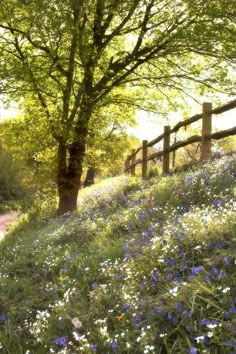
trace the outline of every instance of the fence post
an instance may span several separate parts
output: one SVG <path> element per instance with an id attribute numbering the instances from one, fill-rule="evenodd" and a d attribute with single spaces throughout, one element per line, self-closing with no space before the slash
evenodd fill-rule
<path id="1" fill-rule="evenodd" d="M 204 103 L 203 104 L 203 109 L 202 128 L 202 137 L 201 156 L 201 160 L 203 160 L 208 159 L 211 155 L 211 138 L 207 137 L 212 134 L 212 116 L 211 112 L 212 108 L 212 103 L 206 102 Z"/>
<path id="2" fill-rule="evenodd" d="M 143 180 L 147 178 L 147 166 L 148 150 L 148 145 L 147 147 L 148 142 L 147 140 L 143 140 L 142 149 L 142 178 Z"/>
<path id="3" fill-rule="evenodd" d="M 135 165 L 134 165 L 136 158 L 135 151 L 137 150 L 133 149 L 132 151 L 131 160 L 131 175 L 134 176 L 135 176 Z"/>
<path id="4" fill-rule="evenodd" d="M 168 150 L 169 150 L 170 144 L 170 126 L 165 126 L 164 129 L 163 147 L 163 174 L 169 174 L 170 172 L 170 154 Z"/>
<path id="5" fill-rule="evenodd" d="M 127 156 L 127 160 L 126 158 L 124 166 L 124 171 L 125 173 L 129 173 L 130 171 L 129 172 L 130 162 L 130 156 Z"/>
<path id="6" fill-rule="evenodd" d="M 172 160 L 172 167 L 174 170 L 176 159 L 176 150 L 173 151 Z M 175 136 L 174 143 L 174 145 L 177 141 L 177 138 Z"/>

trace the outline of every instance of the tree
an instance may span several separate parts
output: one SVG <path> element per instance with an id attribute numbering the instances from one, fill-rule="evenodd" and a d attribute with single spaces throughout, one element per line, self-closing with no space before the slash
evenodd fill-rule
<path id="1" fill-rule="evenodd" d="M 87 140 L 89 136 L 89 124 L 94 114 L 100 107 L 110 103 L 115 98 L 116 102 L 132 104 L 121 92 L 121 88 L 125 87 L 131 91 L 142 85 L 159 87 L 161 91 L 176 80 L 186 79 L 207 82 L 206 78 L 200 79 L 199 69 L 192 65 L 192 55 L 213 58 L 214 66 L 218 69 L 219 60 L 225 59 L 233 63 L 233 45 L 235 33 L 235 0 L 228 2 L 221 0 L 134 0 L 130 1 L 112 0 L 53 0 L 49 2 L 45 0 L 2 0 L 0 12 L 0 45 L 1 55 L 0 68 L 2 81 L 1 91 L 6 92 L 13 98 L 30 96 L 32 101 L 38 102 L 44 115 L 48 131 L 53 137 L 57 145 L 57 183 L 59 198 L 58 213 L 62 214 L 75 209 L 81 178 Z M 181 60 L 189 65 L 186 70 L 181 64 Z M 170 66 L 171 72 L 167 73 Z"/>

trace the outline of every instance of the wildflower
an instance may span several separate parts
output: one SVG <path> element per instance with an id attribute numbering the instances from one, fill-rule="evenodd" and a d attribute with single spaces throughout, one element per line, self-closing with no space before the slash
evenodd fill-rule
<path id="1" fill-rule="evenodd" d="M 185 310 L 183 313 L 184 317 L 188 319 L 189 318 L 191 317 L 191 314 L 189 310 Z"/>
<path id="2" fill-rule="evenodd" d="M 118 344 L 116 340 L 113 340 L 111 344 L 111 346 L 113 349 L 117 349 L 118 348 Z"/>
<path id="3" fill-rule="evenodd" d="M 68 341 L 67 337 L 58 337 L 58 338 L 54 340 L 56 341 L 54 341 L 56 345 L 60 346 L 64 346 L 63 347 L 67 345 L 68 343 Z"/>
<path id="4" fill-rule="evenodd" d="M 91 286 L 93 288 L 91 289 L 96 289 L 98 285 L 97 284 L 96 282 L 93 282 Z"/>
<path id="5" fill-rule="evenodd" d="M 167 274 L 166 278 L 169 282 L 170 281 L 173 279 L 173 275 L 171 274 Z"/>
<path id="6" fill-rule="evenodd" d="M 208 276 L 204 277 L 204 281 L 206 284 L 210 284 L 211 282 L 210 278 L 211 277 Z"/>
<path id="7" fill-rule="evenodd" d="M 91 346 L 90 344 L 90 348 L 92 352 L 97 352 L 97 350 L 98 346 L 96 344 L 92 344 Z"/>
<path id="8" fill-rule="evenodd" d="M 175 326 L 178 324 L 179 320 L 177 317 L 173 316 L 171 320 L 172 324 Z"/>
<path id="9" fill-rule="evenodd" d="M 130 305 L 128 304 L 126 304 L 122 306 L 122 310 L 125 314 L 126 313 L 130 310 Z"/>
<path id="10" fill-rule="evenodd" d="M 183 305 L 181 303 L 177 303 L 176 307 L 176 311 L 179 312 L 181 312 Z"/>
<path id="11" fill-rule="evenodd" d="M 236 313 L 236 309 L 233 305 L 233 307 L 230 307 L 229 310 L 224 313 L 224 319 L 227 320 L 234 314 Z"/>
<path id="12" fill-rule="evenodd" d="M 204 271 L 204 267 L 202 266 L 194 266 L 190 268 L 191 270 L 191 271 L 190 275 L 194 277 L 198 275 L 200 272 Z"/>
<path id="13" fill-rule="evenodd" d="M 129 246 L 130 245 L 126 242 L 123 247 L 125 250 L 128 250 Z"/>
<path id="14" fill-rule="evenodd" d="M 189 354 L 197 354 L 197 352 L 198 352 L 196 347 L 191 347 Z"/>
<path id="15" fill-rule="evenodd" d="M 223 207 L 225 203 L 224 201 L 218 198 L 217 198 L 213 200 L 213 205 L 217 207 Z"/>
<path id="16" fill-rule="evenodd" d="M 203 326 L 216 325 L 217 323 L 217 321 L 215 320 L 202 319 L 201 321 L 201 325 Z"/>
<path id="17" fill-rule="evenodd" d="M 224 263 L 225 265 L 229 265 L 230 263 L 229 258 L 228 257 L 224 257 Z"/>
<path id="18" fill-rule="evenodd" d="M 225 288 L 221 291 L 224 293 L 228 293 L 226 292 L 230 291 L 230 288 L 228 287 Z"/>
<path id="19" fill-rule="evenodd" d="M 76 317 L 71 320 L 71 321 L 74 326 L 74 327 L 78 329 L 82 327 L 82 322 Z"/>
<path id="20" fill-rule="evenodd" d="M 135 314 L 133 317 L 133 324 L 135 329 L 138 329 L 140 325 L 141 315 L 142 314 Z"/>
<path id="21" fill-rule="evenodd" d="M 2 321 L 3 322 L 8 320 L 8 315 L 6 313 L 2 313 L 1 315 L 0 313 L 0 321 Z"/>
<path id="22" fill-rule="evenodd" d="M 170 290 L 170 292 L 173 296 L 177 296 L 178 286 L 176 286 L 176 287 Z"/>
<path id="23" fill-rule="evenodd" d="M 152 274 L 152 282 L 154 282 L 154 283 L 158 281 L 158 274 L 157 270 L 154 270 Z"/>
<path id="24" fill-rule="evenodd" d="M 156 307 L 154 310 L 155 313 L 158 314 L 162 313 L 163 311 L 164 310 L 160 307 Z"/>

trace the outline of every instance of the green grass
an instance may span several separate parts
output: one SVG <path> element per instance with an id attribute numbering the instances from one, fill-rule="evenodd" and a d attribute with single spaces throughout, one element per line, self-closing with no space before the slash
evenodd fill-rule
<path id="1" fill-rule="evenodd" d="M 45 223 L 37 222 L 38 211 L 18 222 L 0 246 L 0 352 L 13 354 L 28 353 L 138 353 L 236 353 L 236 205 L 236 156 L 229 156 L 197 166 L 191 170 L 166 177 L 156 177 L 144 183 L 137 179 L 123 176 L 107 180 L 82 192 L 79 199 L 78 212 L 46 222 L 41 210 L 40 219 Z"/>

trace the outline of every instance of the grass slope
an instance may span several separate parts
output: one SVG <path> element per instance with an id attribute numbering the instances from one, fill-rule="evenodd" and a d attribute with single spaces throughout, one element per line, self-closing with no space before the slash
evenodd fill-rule
<path id="1" fill-rule="evenodd" d="M 108 180 L 83 192 L 80 198 L 78 213 L 53 220 L 38 231 L 27 219 L 20 222 L 0 246 L 0 352 L 9 354 L 34 353 L 171 353 L 236 353 L 236 203 L 235 199 L 236 177 L 236 156 L 230 156 L 201 165 L 188 172 L 151 180 L 145 183 L 124 176 Z"/>

